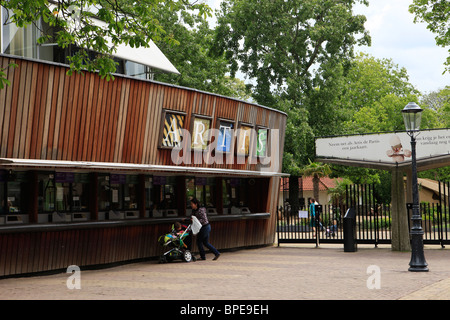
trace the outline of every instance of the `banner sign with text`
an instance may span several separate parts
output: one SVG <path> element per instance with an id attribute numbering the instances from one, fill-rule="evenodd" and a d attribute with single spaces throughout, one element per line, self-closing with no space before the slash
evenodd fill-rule
<path id="1" fill-rule="evenodd" d="M 322 138 L 316 139 L 316 158 L 329 158 L 377 162 L 398 163 L 411 161 L 411 139 L 406 132 L 395 132 L 391 133 L 369 134 L 362 135 L 341 136 Z M 416 159 L 437 157 L 444 155 L 450 155 L 450 129 L 440 129 L 436 130 L 422 130 L 416 139 Z"/>

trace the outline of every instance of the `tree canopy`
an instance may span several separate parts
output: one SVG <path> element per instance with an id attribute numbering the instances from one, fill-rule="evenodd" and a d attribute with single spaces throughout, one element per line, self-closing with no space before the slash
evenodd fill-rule
<path id="1" fill-rule="evenodd" d="M 188 10 L 193 10 L 202 15 L 210 15 L 211 9 L 202 2 L 191 3 L 187 0 L 142 0 L 138 1 L 130 0 L 40 0 L 7 0 L 0 2 L 2 6 L 9 10 L 9 20 L 20 28 L 35 23 L 41 19 L 49 26 L 55 30 L 52 34 L 48 33 L 44 34 L 38 39 L 38 43 L 53 42 L 64 48 L 70 45 L 75 45 L 81 49 L 68 58 L 70 63 L 70 73 L 74 71 L 80 72 L 84 70 L 98 72 L 100 76 L 110 78 L 112 73 L 116 71 L 116 64 L 111 56 L 119 44 L 126 44 L 132 47 L 148 47 L 152 40 L 156 41 L 163 40 L 174 45 L 180 42 L 171 33 L 167 33 L 155 15 L 155 8 L 164 7 L 167 11 L 177 13 Z M 98 54 L 93 58 L 89 55 L 88 50 L 94 51 Z"/>
<path id="2" fill-rule="evenodd" d="M 431 31 L 436 34 L 435 40 L 437 45 L 442 47 L 446 47 L 450 46 L 450 5 L 448 0 L 413 0 L 413 2 L 409 7 L 409 11 L 415 15 L 414 22 L 423 22 L 427 23 L 427 28 Z M 446 68 L 444 72 L 450 72 L 450 49 L 448 49 L 449 54 L 445 63 Z"/>
<path id="3" fill-rule="evenodd" d="M 230 64 L 232 76 L 239 71 L 247 75 L 254 83 L 252 87 L 253 98 L 259 103 L 285 111 L 288 115 L 283 165 L 285 171 L 294 174 L 314 156 L 314 136 L 323 133 L 335 133 L 334 121 L 339 118 L 339 110 L 335 104 L 343 76 L 348 69 L 354 54 L 354 46 L 370 44 L 370 37 L 364 27 L 365 17 L 361 15 L 355 15 L 352 10 L 354 3 L 362 3 L 367 5 L 367 1 L 359 0 L 326 1 L 308 0 L 224 0 L 217 18 L 215 54 L 220 55 L 225 54 Z"/>

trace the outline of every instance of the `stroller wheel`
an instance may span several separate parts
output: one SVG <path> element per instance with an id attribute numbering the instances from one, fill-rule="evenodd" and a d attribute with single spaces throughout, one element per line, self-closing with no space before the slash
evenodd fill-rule
<path id="1" fill-rule="evenodd" d="M 162 255 L 161 257 L 160 255 L 159 263 L 167 263 L 167 259 L 166 256 Z"/>
<path id="2" fill-rule="evenodd" d="M 184 251 L 183 256 L 183 260 L 187 262 L 189 262 L 193 260 L 193 257 L 190 251 L 189 250 L 185 250 L 187 251 Z"/>

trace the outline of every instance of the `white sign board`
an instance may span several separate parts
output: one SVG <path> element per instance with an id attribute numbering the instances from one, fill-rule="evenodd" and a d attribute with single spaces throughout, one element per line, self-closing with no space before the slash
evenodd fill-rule
<path id="1" fill-rule="evenodd" d="M 298 212 L 299 218 L 308 218 L 308 211 L 299 210 Z"/>
<path id="2" fill-rule="evenodd" d="M 404 132 L 398 132 L 394 133 L 389 133 L 343 136 L 316 139 L 316 158 L 327 158 L 359 160 L 365 161 L 399 163 L 411 160 L 411 138 Z M 450 129 L 440 129 L 438 130 L 425 130 L 420 132 L 416 139 L 416 159 L 433 157 L 450 154 Z"/>

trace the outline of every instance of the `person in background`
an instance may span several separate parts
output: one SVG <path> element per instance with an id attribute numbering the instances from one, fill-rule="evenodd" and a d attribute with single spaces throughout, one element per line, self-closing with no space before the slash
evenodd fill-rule
<path id="1" fill-rule="evenodd" d="M 315 200 L 314 198 L 310 198 L 310 203 L 309 207 L 310 215 L 310 226 L 312 227 L 313 231 L 313 235 L 315 235 L 316 220 L 315 211 Z"/>

